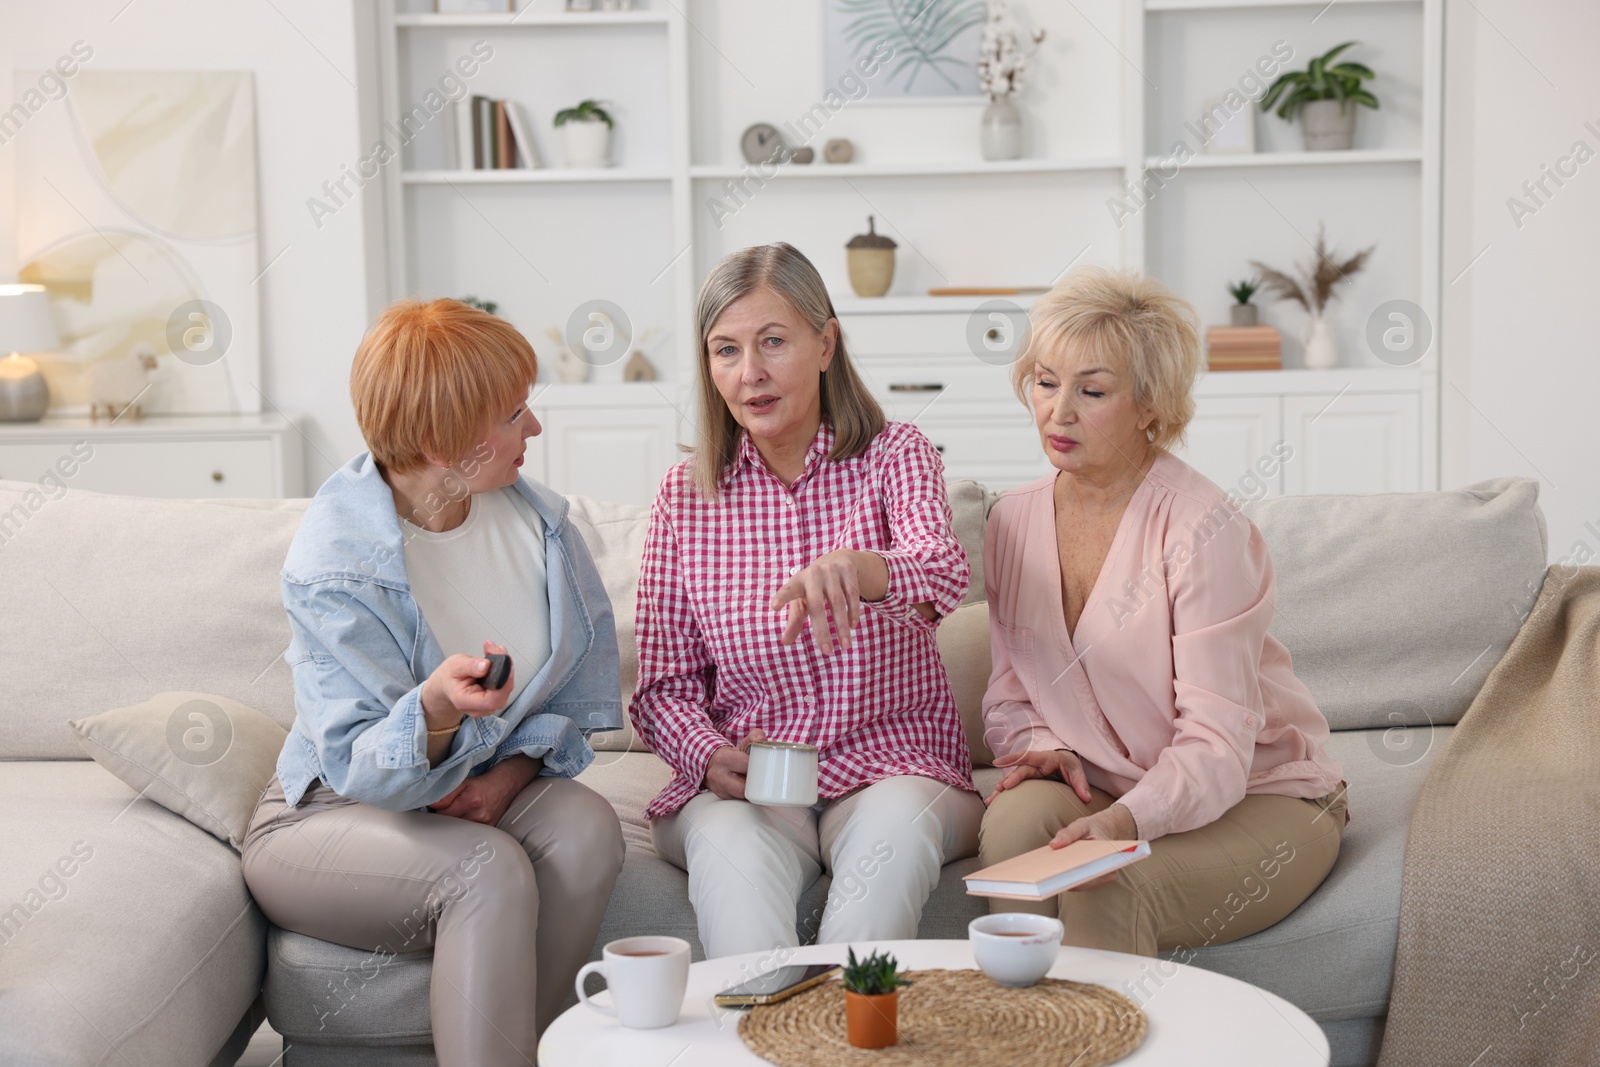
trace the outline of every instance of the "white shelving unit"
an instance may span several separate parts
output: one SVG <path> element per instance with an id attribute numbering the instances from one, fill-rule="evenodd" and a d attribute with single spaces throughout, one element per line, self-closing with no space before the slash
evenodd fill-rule
<path id="1" fill-rule="evenodd" d="M 763 169 L 745 164 L 737 146 L 747 125 L 813 114 L 822 95 L 821 0 L 753 8 L 691 0 L 641 0 L 641 11 L 568 13 L 557 0 L 539 0 L 508 14 L 435 15 L 428 0 L 376 0 L 378 92 L 384 121 L 394 123 L 478 40 L 495 49 L 466 91 L 519 100 L 531 114 L 546 167 L 535 170 L 454 170 L 447 108 L 384 173 L 383 234 L 390 294 L 492 298 L 540 350 L 577 305 L 597 297 L 623 306 L 661 376 L 657 383 L 623 384 L 619 364 L 595 369 L 588 384 L 539 384 L 534 407 L 547 428 L 527 468 L 562 491 L 641 503 L 695 429 L 693 294 L 720 256 L 750 244 L 787 239 L 807 251 L 829 284 L 854 357 L 895 418 L 914 418 L 943 449 L 950 474 L 1013 485 L 1043 470 L 1029 419 L 1011 394 L 1007 371 L 973 357 L 969 320 L 989 298 L 922 296 L 934 286 L 1045 286 L 1082 261 L 1131 266 L 1156 274 L 1196 305 L 1206 323 L 1226 321 L 1225 281 L 1249 275 L 1251 258 L 1286 268 L 1306 258 L 1318 220 L 1341 251 L 1378 244 L 1372 264 L 1335 307 L 1346 367 L 1327 372 L 1300 371 L 1297 315 L 1281 305 L 1264 312 L 1286 334 L 1286 371 L 1205 376 L 1190 455 L 1224 486 L 1247 451 L 1299 433 L 1304 448 L 1373 456 L 1365 475 L 1322 463 L 1287 464 L 1274 492 L 1435 487 L 1440 342 L 1418 367 L 1388 368 L 1364 351 L 1362 310 L 1394 296 L 1415 302 L 1438 323 L 1441 0 L 1083 0 L 1078 6 L 1018 0 L 1019 19 L 1050 31 L 1021 102 L 1031 137 L 1025 160 L 987 164 L 977 153 L 978 107 L 970 100 L 906 107 L 864 98 L 835 111 L 809 139 L 818 161 Z M 1373 87 L 1385 108 L 1362 114 L 1354 151 L 1303 152 L 1298 128 L 1256 110 L 1257 153 L 1194 156 L 1174 171 L 1171 147 L 1208 98 L 1219 97 L 1278 39 L 1292 46 L 1291 70 L 1346 38 L 1380 75 Z M 549 116 L 587 96 L 604 100 L 618 117 L 613 169 L 565 170 Z M 895 284 L 885 299 L 852 296 L 842 246 L 871 216 L 900 243 Z M 854 163 L 823 163 L 822 142 L 839 135 L 857 143 Z M 1154 183 L 1158 190 L 1130 215 L 1118 218 L 1110 204 Z"/>

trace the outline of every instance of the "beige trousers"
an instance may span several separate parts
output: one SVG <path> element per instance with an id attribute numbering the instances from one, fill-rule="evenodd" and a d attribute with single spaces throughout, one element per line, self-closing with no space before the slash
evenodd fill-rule
<path id="1" fill-rule="evenodd" d="M 1345 784 L 1317 801 L 1262 794 L 1248 795 L 1210 825 L 1150 841 L 1151 856 L 1120 870 L 1117 881 L 1094 889 L 1069 891 L 1042 902 L 990 898 L 991 912 L 1018 911 L 1059 916 L 1065 928 L 1063 943 L 1147 956 L 1229 942 L 1267 928 L 1286 917 L 1318 887 L 1335 864 L 1346 819 Z M 997 796 L 982 822 L 980 857 L 986 866 L 1047 844 L 1055 832 L 1076 819 L 1108 808 L 1116 799 L 1095 787 L 1085 805 L 1064 782 L 1033 778 Z"/>
<path id="2" fill-rule="evenodd" d="M 253 814 L 242 851 L 243 876 L 262 912 L 279 927 L 374 953 L 371 962 L 340 989 L 331 987 L 319 1014 L 337 1014 L 394 954 L 433 949 L 430 1007 L 435 1052 L 441 1067 L 527 1067 L 535 1062 L 537 1037 L 557 1015 L 591 949 L 624 858 L 617 814 L 603 797 L 572 779 L 538 777 L 515 798 L 496 827 L 428 812 L 393 812 L 340 796 L 316 781 L 295 808 L 289 808 L 275 775 Z"/>
<path id="3" fill-rule="evenodd" d="M 702 792 L 676 813 L 652 822 L 656 853 L 689 873 L 689 896 L 695 909 L 700 938 L 708 958 L 796 946 L 797 903 L 802 892 L 826 869 L 832 877 L 828 900 L 820 914 L 801 918 L 802 927 L 817 931 L 817 943 L 915 938 L 923 908 L 946 862 L 974 854 L 984 807 L 979 796 L 922 776 L 895 776 L 808 808 L 767 807 Z"/>

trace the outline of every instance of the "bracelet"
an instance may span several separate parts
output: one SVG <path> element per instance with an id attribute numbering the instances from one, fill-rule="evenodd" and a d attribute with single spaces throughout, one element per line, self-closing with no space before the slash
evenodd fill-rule
<path id="1" fill-rule="evenodd" d="M 465 716 L 451 727 L 434 730 L 426 730 L 427 736 L 432 737 L 453 734 L 459 729 L 465 717 Z"/>

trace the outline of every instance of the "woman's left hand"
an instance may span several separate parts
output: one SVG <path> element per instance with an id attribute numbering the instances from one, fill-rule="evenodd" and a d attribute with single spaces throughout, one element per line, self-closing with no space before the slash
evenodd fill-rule
<path id="1" fill-rule="evenodd" d="M 1051 848 L 1062 848 L 1080 839 L 1113 840 L 1137 840 L 1136 822 L 1130 811 L 1120 803 L 1115 803 L 1104 810 L 1075 820 L 1058 831 L 1049 843 Z M 1093 889 L 1114 882 L 1118 876 L 1119 871 L 1114 871 L 1072 887 L 1068 892 Z"/>
<path id="2" fill-rule="evenodd" d="M 541 762 L 520 754 L 501 762 L 481 775 L 469 778 L 430 808 L 433 813 L 492 826 L 497 825 L 514 799 L 539 772 Z"/>
<path id="3" fill-rule="evenodd" d="M 829 613 L 838 632 L 840 648 L 849 649 L 851 641 L 851 631 L 861 616 L 862 584 L 857 557 L 869 554 L 846 549 L 827 553 L 793 575 L 775 594 L 770 605 L 775 610 L 789 604 L 788 620 L 781 638 L 782 645 L 792 645 L 802 632 L 806 618 L 810 619 L 814 641 L 821 655 L 832 654 L 834 644 L 829 625 Z"/>

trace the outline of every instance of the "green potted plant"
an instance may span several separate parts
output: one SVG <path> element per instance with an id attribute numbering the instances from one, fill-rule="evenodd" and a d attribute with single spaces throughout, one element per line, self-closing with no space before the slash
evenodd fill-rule
<path id="1" fill-rule="evenodd" d="M 1259 282 L 1253 278 L 1234 283 L 1229 283 L 1227 287 L 1230 294 L 1235 298 L 1236 302 L 1230 309 L 1231 325 L 1235 327 L 1250 327 L 1258 325 L 1258 307 L 1250 303 L 1251 296 L 1260 288 Z"/>
<path id="2" fill-rule="evenodd" d="M 899 970 L 894 956 L 874 952 L 863 960 L 856 959 L 853 948 L 848 951 L 847 963 L 842 972 L 847 1004 L 847 1037 L 851 1046 L 868 1049 L 881 1048 L 896 1045 L 898 1037 L 897 1009 L 899 988 L 912 985 Z"/>
<path id="3" fill-rule="evenodd" d="M 585 99 L 575 106 L 558 111 L 554 118 L 554 125 L 562 131 L 564 149 L 568 166 L 572 168 L 597 168 L 609 166 L 610 133 L 614 127 L 613 119 L 597 100 Z"/>
<path id="4" fill-rule="evenodd" d="M 1276 102 L 1279 118 L 1293 122 L 1298 112 L 1306 151 L 1350 149 L 1353 141 L 1357 103 L 1377 110 L 1379 101 L 1361 82 L 1375 78 L 1374 72 L 1365 65 L 1347 60 L 1333 66 L 1333 61 L 1340 53 L 1358 42 L 1347 41 L 1312 59 L 1306 70 L 1286 72 L 1275 81 L 1261 99 L 1260 106 L 1263 111 L 1271 110 Z"/>

